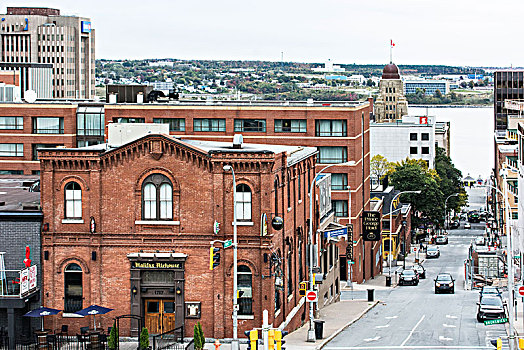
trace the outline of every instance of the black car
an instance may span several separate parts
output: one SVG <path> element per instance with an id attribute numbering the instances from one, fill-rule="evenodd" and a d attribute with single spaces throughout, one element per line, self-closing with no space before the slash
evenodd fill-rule
<path id="1" fill-rule="evenodd" d="M 492 286 L 483 286 L 479 294 L 479 302 L 483 297 L 487 296 L 488 297 L 497 297 L 502 298 L 502 292 L 499 288 Z"/>
<path id="2" fill-rule="evenodd" d="M 454 280 L 450 274 L 448 273 L 440 273 L 442 274 L 438 274 L 435 280 L 435 294 L 445 291 L 453 294 L 454 292 Z"/>
<path id="3" fill-rule="evenodd" d="M 399 277 L 399 285 L 418 285 L 419 281 L 419 277 L 417 273 L 414 269 L 407 269 L 402 271 Z"/>
<path id="4" fill-rule="evenodd" d="M 500 297 L 496 296 L 495 297 L 491 296 L 485 296 L 481 298 L 480 302 L 477 302 L 478 308 L 477 314 L 477 318 L 478 322 L 482 322 L 488 319 L 494 319 L 505 318 L 506 316 L 505 308 L 505 304 Z"/>
<path id="5" fill-rule="evenodd" d="M 456 229 L 460 227 L 460 224 L 458 220 L 452 220 L 449 224 L 449 228 L 452 229 Z"/>
<path id="6" fill-rule="evenodd" d="M 437 245 L 443 245 L 448 244 L 448 238 L 447 236 L 441 235 L 442 236 L 437 236 L 435 241 Z"/>
<path id="7" fill-rule="evenodd" d="M 418 273 L 419 277 L 419 279 L 425 279 L 426 277 L 426 273 L 425 269 L 422 265 L 418 264 L 418 265 L 413 266 L 413 269 Z"/>

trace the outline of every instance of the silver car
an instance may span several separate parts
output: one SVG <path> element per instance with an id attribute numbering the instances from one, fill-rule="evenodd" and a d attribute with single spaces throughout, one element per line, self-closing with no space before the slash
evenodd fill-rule
<path id="1" fill-rule="evenodd" d="M 426 258 L 439 258 L 440 256 L 440 250 L 435 246 L 429 246 L 427 249 L 426 254 Z"/>

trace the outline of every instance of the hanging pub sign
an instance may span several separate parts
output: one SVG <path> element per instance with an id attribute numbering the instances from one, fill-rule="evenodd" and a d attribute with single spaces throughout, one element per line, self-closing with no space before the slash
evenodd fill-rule
<path id="1" fill-rule="evenodd" d="M 362 217 L 362 227 L 363 237 L 364 241 L 376 241 L 380 240 L 381 230 L 381 213 L 377 211 L 364 211 Z"/>

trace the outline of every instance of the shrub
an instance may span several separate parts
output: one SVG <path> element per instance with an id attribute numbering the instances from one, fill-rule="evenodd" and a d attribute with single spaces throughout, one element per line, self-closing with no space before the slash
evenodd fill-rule
<path id="1" fill-rule="evenodd" d="M 140 349 L 143 350 L 147 349 L 149 346 L 149 336 L 148 329 L 145 327 L 143 327 L 140 335 L 139 342 Z"/>

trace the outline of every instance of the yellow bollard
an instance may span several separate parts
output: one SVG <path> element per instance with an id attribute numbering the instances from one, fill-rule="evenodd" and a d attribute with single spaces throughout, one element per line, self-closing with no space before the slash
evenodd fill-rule
<path id="1" fill-rule="evenodd" d="M 518 341 L 519 350 L 523 350 L 524 348 L 524 338 L 519 338 Z"/>
<path id="2" fill-rule="evenodd" d="M 274 350 L 275 344 L 275 330 L 271 329 L 269 330 L 268 331 L 268 350 Z"/>
<path id="3" fill-rule="evenodd" d="M 257 349 L 258 331 L 256 330 L 252 330 L 249 332 L 249 336 L 250 342 L 251 350 L 255 350 Z"/>
<path id="4" fill-rule="evenodd" d="M 276 343 L 276 350 L 281 350 L 282 348 L 282 332 L 279 330 L 275 330 L 274 338 Z"/>

